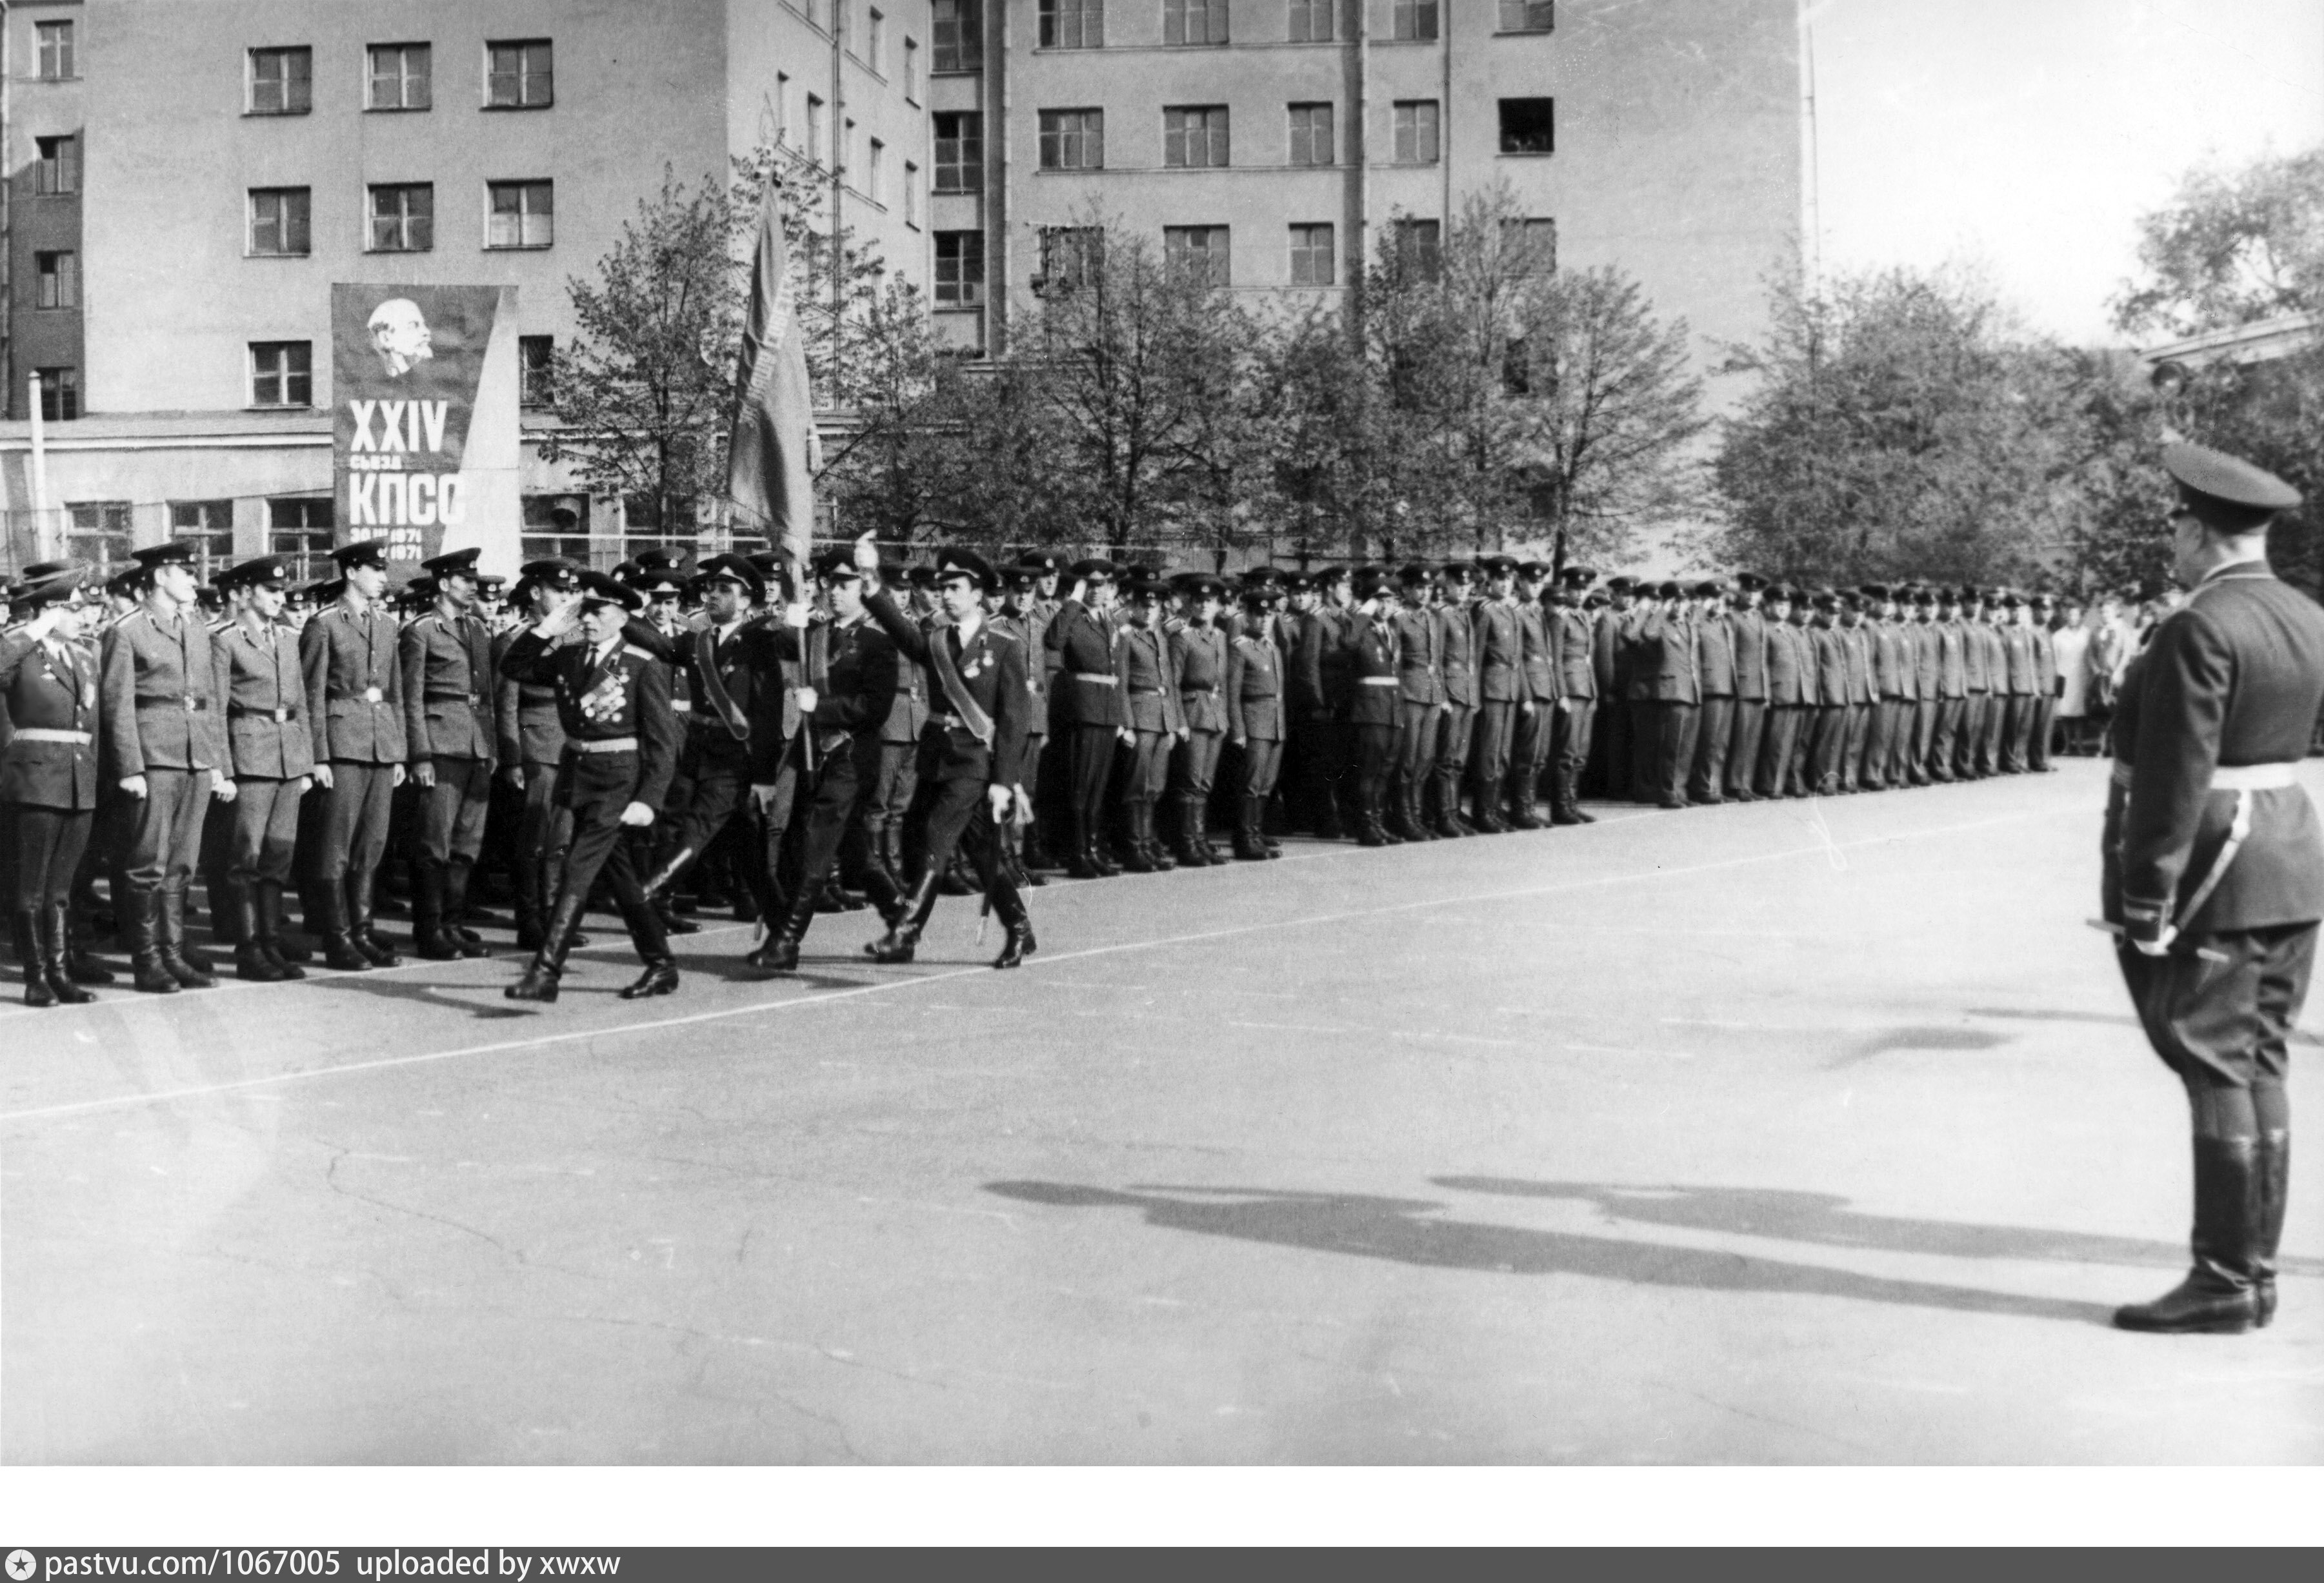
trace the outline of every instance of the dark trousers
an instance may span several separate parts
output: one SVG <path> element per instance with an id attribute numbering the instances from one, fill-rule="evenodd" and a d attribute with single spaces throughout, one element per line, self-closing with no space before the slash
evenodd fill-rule
<path id="1" fill-rule="evenodd" d="M 1924 695 L 1913 704 L 1911 715 L 1912 729 L 1905 773 L 1914 785 L 1927 784 L 1932 778 L 1931 771 L 1933 759 L 1933 738 L 1942 703 L 1932 696 Z"/>
<path id="2" fill-rule="evenodd" d="M 280 886 L 288 882 L 295 852 L 301 804 L 300 781 L 244 776 L 237 778 L 235 799 L 226 807 L 232 820 L 227 839 L 226 878 L 230 884 L 245 887 L 261 881 Z"/>
<path id="3" fill-rule="evenodd" d="M 924 766 L 906 822 L 906 853 L 912 877 L 945 871 L 957 850 L 967 856 L 989 894 L 999 873 L 998 830 L 992 820 L 984 780 L 978 778 L 939 779 Z"/>
<path id="4" fill-rule="evenodd" d="M 1434 776 L 1439 810 L 1443 816 L 1459 815 L 1462 804 L 1462 790 L 1469 759 L 1477 706 L 1449 702 L 1443 713 L 1438 730 Z"/>
<path id="5" fill-rule="evenodd" d="M 1167 785 L 1174 738 L 1170 732 L 1134 731 L 1132 741 L 1121 747 L 1116 772 L 1120 787 L 1119 800 L 1125 807 L 1132 805 L 1149 807 L 1158 801 Z"/>
<path id="6" fill-rule="evenodd" d="M 76 811 L 26 805 L 13 805 L 8 807 L 10 911 L 19 915 L 69 902 L 75 877 L 96 819 L 94 807 Z"/>
<path id="7" fill-rule="evenodd" d="M 568 897 L 586 899 L 602 872 L 641 957 L 651 960 L 666 954 L 667 945 L 657 916 L 643 895 L 641 866 L 650 857 L 650 827 L 622 826 L 620 816 L 635 797 L 641 764 L 635 753 L 570 753 L 567 756 L 558 778 L 558 795 L 571 819 L 572 839 L 557 897 L 552 899 L 552 916 Z"/>
<path id="8" fill-rule="evenodd" d="M 1285 745 L 1282 741 L 1249 739 L 1240 749 L 1241 776 L 1240 795 L 1250 798 L 1265 798 L 1272 795 L 1277 783 Z"/>
<path id="9" fill-rule="evenodd" d="M 2038 700 L 2029 694 L 2011 694 L 2006 698 L 2005 721 L 1999 755 L 1999 767 L 2006 773 L 2024 773 L 2029 765 L 2030 741 L 2038 710 Z"/>
<path id="10" fill-rule="evenodd" d="M 1621 800 L 1630 795 L 1631 719 L 1626 701 L 1617 696 L 1600 699 L 1595 725 L 1595 757 L 1600 768 L 1598 788 L 1608 799 Z"/>
<path id="11" fill-rule="evenodd" d="M 1667 807 L 1684 803 L 1687 779 L 1692 765 L 1698 724 L 1698 705 L 1685 702 L 1659 701 L 1653 706 L 1652 772 L 1640 800 L 1651 800 Z"/>
<path id="12" fill-rule="evenodd" d="M 1988 695 L 1982 719 L 1982 733 L 1978 751 L 1979 773 L 1989 776 L 1999 773 L 2002 766 L 2007 726 L 2007 696 L 1997 691 Z"/>
<path id="13" fill-rule="evenodd" d="M 1169 750 L 1168 779 L 1184 809 L 1189 798 L 1197 799 L 1191 806 L 1205 811 L 1216 781 L 1224 735 L 1221 731 L 1194 730 Z M 1199 829 L 1183 833 L 1200 834 Z"/>
<path id="14" fill-rule="evenodd" d="M 1512 810 L 1528 814 L 1543 795 L 1543 779 L 1555 746 L 1559 706 L 1555 700 L 1536 699 L 1532 710 L 1517 709 L 1510 748 L 1510 759 L 1503 779 L 1502 793 Z"/>
<path id="15" fill-rule="evenodd" d="M 2035 715 L 2029 741 L 2028 768 L 2037 772 L 2049 770 L 2058 699 L 2054 694 L 2044 694 L 2034 699 Z"/>
<path id="16" fill-rule="evenodd" d="M 1839 793 L 1846 743 L 1849 707 L 1844 704 L 1823 704 L 1814 708 L 1809 748 L 1808 789 L 1816 796 L 1831 796 Z"/>
<path id="17" fill-rule="evenodd" d="M 1078 823 L 1082 840 L 1094 839 L 1104 833 L 1107 787 L 1118 739 L 1113 726 L 1099 724 L 1076 724 L 1067 727 L 1062 738 L 1066 756 L 1065 784 L 1062 791 L 1067 812 Z"/>
<path id="18" fill-rule="evenodd" d="M 1481 815 L 1497 811 L 1502 806 L 1509 775 L 1511 753 L 1518 736 L 1518 704 L 1514 701 L 1488 701 L 1478 705 L 1471 726 L 1467 760 L 1474 790 L 1476 810 Z"/>
<path id="19" fill-rule="evenodd" d="M 1687 794 L 1692 801 L 1709 804 L 1722 802 L 1726 796 L 1726 772 L 1730 752 L 1736 701 L 1729 695 L 1706 695 L 1702 703 L 1696 726 L 1692 773 L 1687 782 Z"/>
<path id="20" fill-rule="evenodd" d="M 2181 939 L 2179 949 L 2163 957 L 2148 957 L 2126 945 L 2117 949 L 2118 962 L 2149 1044 L 2188 1090 L 2199 1135 L 2235 1137 L 2288 1128 L 2288 1040 L 2304 1003 L 2315 960 L 2318 927 L 2313 922 Z M 2197 946 L 2226 959 L 2223 963 L 2195 955 Z"/>
<path id="21" fill-rule="evenodd" d="M 1727 762 L 1724 772 L 1726 796 L 1738 797 L 1754 794 L 1760 749 L 1766 723 L 1767 706 L 1763 699 L 1736 699 L 1734 705 Z"/>
<path id="22" fill-rule="evenodd" d="M 315 878 L 323 882 L 339 884 L 349 872 L 368 873 L 377 868 L 387 847 L 393 787 L 393 768 L 390 765 L 337 761 L 329 765 L 334 784 L 323 792 L 323 826 L 315 861 Z"/>
<path id="23" fill-rule="evenodd" d="M 1664 778 L 1658 772 L 1662 741 L 1658 703 L 1651 699 L 1628 701 L 1627 707 L 1631 723 L 1630 797 L 1637 802 L 1658 802 L 1663 796 Z"/>
<path id="24" fill-rule="evenodd" d="M 137 895 L 185 892 L 198 853 L 203 819 L 212 795 L 210 771 L 149 768 L 145 772 L 147 796 L 130 799 L 124 870 L 129 889 Z"/>
<path id="25" fill-rule="evenodd" d="M 1962 697 L 1941 697 L 1936 701 L 1931 732 L 1931 741 L 1926 761 L 1927 773 L 1933 782 L 1950 782 L 1961 775 L 1960 745 L 1968 700 Z"/>
<path id="26" fill-rule="evenodd" d="M 1353 724 L 1350 728 L 1355 750 L 1351 787 L 1356 813 L 1366 821 L 1381 818 L 1400 752 L 1402 733 L 1398 725 L 1387 722 Z"/>
<path id="27" fill-rule="evenodd" d="M 1554 796 L 1572 796 L 1576 794 L 1590 757 L 1599 711 L 1594 699 L 1567 699 L 1560 705 L 1544 705 L 1541 712 L 1551 716 L 1554 734 L 1552 750 L 1555 759 L 1557 780 Z"/>
<path id="28" fill-rule="evenodd" d="M 1854 792 L 1862 785 L 1862 770 L 1868 739 L 1872 705 L 1861 703 L 1851 703 L 1845 705 L 1845 726 L 1841 750 L 1840 780 L 1843 790 Z"/>
<path id="29" fill-rule="evenodd" d="M 880 744 L 874 741 L 825 753 L 818 762 L 803 812 L 798 857 L 798 888 L 792 894 L 804 897 L 816 894 L 838 862 L 841 848 L 872 784 L 862 772 L 867 768 L 877 769 Z M 760 838 L 752 857 L 766 846 L 767 830 L 753 824 Z M 749 821 L 752 814 L 746 806 L 744 816 Z"/>
<path id="30" fill-rule="evenodd" d="M 474 863 L 482 849 L 485 821 L 490 809 L 492 766 L 488 759 L 439 757 L 432 759 L 434 786 L 420 789 L 418 855 L 435 864 Z"/>
<path id="31" fill-rule="evenodd" d="M 1397 796 L 1407 800 L 1417 815 L 1423 791 L 1434 770 L 1441 711 L 1440 705 L 1420 704 L 1400 699 L 1397 704 L 1397 726 L 1399 737 L 1395 774 Z"/>
<path id="32" fill-rule="evenodd" d="M 689 726 L 667 795 L 655 838 L 656 865 L 666 864 L 682 852 L 697 861 L 730 824 L 745 799 L 750 769 L 746 756 L 709 739 L 706 728 Z"/>
<path id="33" fill-rule="evenodd" d="M 1900 713 L 1909 710 L 1910 704 L 1895 698 L 1885 698 L 1868 706 L 1868 721 L 1861 773 L 1862 784 L 1870 789 L 1884 789 L 1893 782 Z"/>
<path id="34" fill-rule="evenodd" d="M 1312 716 L 1292 722 L 1286 756 L 1290 768 L 1290 785 L 1297 810 L 1296 824 L 1320 831 L 1333 829 L 1343 823 L 1353 796 L 1354 763 L 1353 728 L 1330 718 Z"/>
<path id="35" fill-rule="evenodd" d="M 1756 772 L 1755 791 L 1762 797 L 1785 796 L 1790 788 L 1790 770 L 1802 717 L 1807 712 L 1797 705 L 1770 704 L 1763 713 L 1762 746 Z"/>

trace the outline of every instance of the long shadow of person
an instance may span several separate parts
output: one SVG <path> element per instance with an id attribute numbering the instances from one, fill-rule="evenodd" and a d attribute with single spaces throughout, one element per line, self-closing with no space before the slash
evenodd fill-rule
<path id="1" fill-rule="evenodd" d="M 1451 1191 L 1587 1202 L 1618 1219 L 1840 1247 L 1956 1256 L 2177 1268 L 2187 1262 L 2186 1246 L 2071 1231 L 1873 1215 L 1855 1210 L 1840 1195 L 1791 1190 L 1545 1182 L 1493 1177 L 1432 1177 L 1430 1184 Z M 2324 1260 L 2289 1258 L 2279 1261 L 2282 1273 L 2297 1275 L 2324 1275 Z"/>
<path id="2" fill-rule="evenodd" d="M 1239 1188 L 1134 1187 L 1127 1191 L 1029 1180 L 987 1183 L 986 1191 L 1016 1201 L 1060 1208 L 1125 1208 L 1143 1210 L 1147 1224 L 1158 1228 L 1425 1266 L 1517 1275 L 1573 1275 L 1646 1285 L 1836 1297 L 1928 1308 L 2107 1325 L 2112 1311 L 2105 1305 L 1871 1275 L 1748 1255 L 1436 1218 L 1441 1202 L 1364 1195 Z"/>

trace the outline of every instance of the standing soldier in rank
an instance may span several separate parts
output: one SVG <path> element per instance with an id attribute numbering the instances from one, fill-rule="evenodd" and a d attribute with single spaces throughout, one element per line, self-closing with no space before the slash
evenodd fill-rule
<path id="1" fill-rule="evenodd" d="M 1078 879 L 1111 877 L 1121 871 L 1105 853 L 1104 832 L 1107 785 L 1118 734 L 1128 723 L 1116 664 L 1121 633 L 1111 618 L 1117 569 L 1107 560 L 1091 558 L 1075 563 L 1067 573 L 1072 590 L 1044 635 L 1047 649 L 1057 656 L 1051 717 L 1066 759 L 1060 797 L 1067 820 L 1068 873 Z"/>
<path id="2" fill-rule="evenodd" d="M 1516 599 L 1518 565 L 1508 556 L 1493 556 L 1482 560 L 1483 594 L 1470 609 L 1470 646 L 1475 667 L 1477 704 L 1467 757 L 1471 771 L 1474 828 L 1493 834 L 1512 829 L 1513 822 L 1503 811 L 1508 797 L 1510 759 L 1517 737 L 1520 711 L 1529 716 L 1536 707 L 1527 676 L 1525 620 Z M 1531 792 L 1517 809 L 1530 824 Z"/>
<path id="3" fill-rule="evenodd" d="M 1586 603 L 1596 572 L 1586 566 L 1570 566 L 1559 571 L 1551 628 L 1559 699 L 1551 750 L 1554 758 L 1551 802 L 1553 825 L 1579 825 L 1596 822 L 1579 806 L 1582 779 L 1590 761 L 1601 700 L 1600 622 Z"/>
<path id="4" fill-rule="evenodd" d="M 1309 594 L 1294 598 L 1293 640 L 1286 651 L 1286 699 L 1289 713 L 1286 755 L 1292 790 L 1305 821 L 1320 839 L 1340 840 L 1353 833 L 1353 769 L 1344 639 L 1354 621 L 1350 568 L 1337 567 L 1315 574 Z"/>
<path id="5" fill-rule="evenodd" d="M 1396 783 L 1403 741 L 1410 723 L 1392 589 L 1385 572 L 1371 572 L 1354 584 L 1359 602 L 1340 637 L 1349 695 L 1347 722 L 1353 739 L 1354 765 L 1352 805 L 1360 844 L 1370 847 L 1400 844 L 1406 838 L 1406 814 L 1400 799 L 1388 820 L 1383 817 Z"/>
<path id="6" fill-rule="evenodd" d="M 558 603 L 576 593 L 581 567 L 567 559 L 553 557 L 527 564 L 511 601 L 521 619 L 504 630 L 494 639 L 493 660 L 497 693 L 494 713 L 500 778 L 521 800 L 515 827 L 512 862 L 517 947 L 536 952 L 544 942 L 547 913 L 556 893 L 570 834 L 569 812 L 559 807 L 556 793 L 565 744 L 554 686 L 518 679 L 506 669 L 506 654 L 529 621 L 545 618 Z"/>
<path id="7" fill-rule="evenodd" d="M 471 875 L 481 850 L 497 749 L 491 634 L 474 612 L 478 548 L 446 553 L 422 564 L 436 584 L 433 608 L 407 625 L 400 636 L 400 661 L 410 771 L 420 798 L 414 881 L 414 947 L 424 959 L 440 961 L 490 955 L 462 926 Z"/>
<path id="8" fill-rule="evenodd" d="M 1286 735 L 1284 711 L 1285 658 L 1268 624 L 1259 620 L 1268 597 L 1262 590 L 1246 590 L 1242 596 L 1247 618 L 1240 633 L 1229 642 L 1223 684 L 1228 734 L 1240 759 L 1241 775 L 1232 845 L 1234 856 L 1240 861 L 1263 861 L 1277 855 L 1264 840 L 1265 812 L 1279 772 Z"/>
<path id="9" fill-rule="evenodd" d="M 14 953 L 23 971 L 25 1005 L 36 1008 L 85 1003 L 95 998 L 79 986 L 71 961 L 69 908 L 74 879 L 94 823 L 99 781 L 97 664 L 78 639 L 92 612 L 81 595 L 88 571 L 64 562 L 29 566 L 16 603 L 30 619 L 0 638 L 0 802 L 8 815 L 10 907 Z"/>
<path id="10" fill-rule="evenodd" d="M 102 654 L 101 714 L 111 769 L 130 800 L 124 867 L 136 989 L 154 994 L 216 985 L 211 965 L 185 944 L 183 911 L 206 810 L 213 796 L 230 802 L 235 788 L 226 774 L 218 726 L 219 695 L 208 632 L 195 616 L 194 547 L 183 540 L 134 551 L 144 575 L 143 603 L 108 631 Z"/>
<path id="11" fill-rule="evenodd" d="M 1716 581 L 1704 581 L 1692 589 L 1700 606 L 1695 622 L 1697 670 L 1701 695 L 1692 769 L 1686 791 L 1690 802 L 1715 805 L 1725 801 L 1725 778 L 1733 727 L 1737 681 L 1733 630 L 1724 611 L 1726 589 Z"/>
<path id="12" fill-rule="evenodd" d="M 1191 603 L 1190 618 L 1169 634 L 1168 642 L 1185 732 L 1171 750 L 1170 778 L 1177 804 L 1176 857 L 1181 866 L 1198 867 L 1221 862 L 1224 858 L 1207 840 L 1208 812 L 1229 722 L 1229 707 L 1223 695 L 1230 640 L 1219 620 L 1226 585 L 1217 577 L 1196 573 L 1184 584 Z M 1247 585 L 1250 616 L 1238 631 L 1265 636 L 1270 625 L 1266 617 L 1269 590 L 1264 582 Z"/>
<path id="13" fill-rule="evenodd" d="M 1549 566 L 1531 560 L 1517 566 L 1513 575 L 1512 603 L 1518 626 L 1518 693 L 1506 770 L 1496 797 L 1511 829 L 1540 829 L 1545 823 L 1536 811 L 1542 797 L 1542 784 L 1554 746 L 1558 704 L 1562 697 L 1554 630 L 1557 614 L 1548 603 Z"/>
<path id="14" fill-rule="evenodd" d="M 1162 624 L 1167 584 L 1148 572 L 1125 591 L 1130 623 L 1116 650 L 1116 673 L 1127 715 L 1118 733 L 1124 750 L 1120 758 L 1122 809 L 1129 842 L 1125 868 L 1141 873 L 1174 869 L 1176 863 L 1160 846 L 1156 825 L 1155 809 L 1166 785 L 1171 751 L 1188 733 L 1168 640 Z"/>
<path id="15" fill-rule="evenodd" d="M 1768 702 L 1766 623 L 1760 607 L 1766 579 L 1754 573 L 1738 574 L 1727 620 L 1734 672 L 1733 721 L 1725 778 L 1726 796 L 1742 803 L 1756 800 L 1754 783 Z"/>
<path id="16" fill-rule="evenodd" d="M 226 738 L 236 794 L 230 806 L 225 892 L 235 942 L 236 977 L 263 983 L 303 979 L 304 971 L 285 957 L 281 935 L 283 892 L 290 877 L 302 798 L 311 786 L 312 737 L 306 718 L 306 692 L 296 636 L 279 621 L 289 585 L 288 566 L 280 557 L 268 557 L 244 563 L 218 577 L 235 620 L 213 637 L 214 667 L 226 698 Z"/>
<path id="17" fill-rule="evenodd" d="M 338 599 L 310 621 L 300 637 L 317 787 L 324 793 L 321 839 L 314 856 L 314 898 L 322 904 L 321 930 L 326 965 L 345 971 L 398 965 L 399 958 L 374 932 L 373 907 L 376 871 L 386 850 L 393 790 L 403 784 L 407 754 L 397 624 L 382 603 L 388 580 L 383 542 L 375 539 L 344 545 L 333 552 L 344 584 Z"/>

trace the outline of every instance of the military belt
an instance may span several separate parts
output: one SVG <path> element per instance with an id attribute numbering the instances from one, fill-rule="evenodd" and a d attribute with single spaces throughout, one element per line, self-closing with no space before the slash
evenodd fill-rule
<path id="1" fill-rule="evenodd" d="M 136 695 L 134 701 L 137 708 L 180 707 L 189 712 L 201 712 L 208 709 L 208 700 L 199 695 Z"/>
<path id="2" fill-rule="evenodd" d="M 465 702 L 473 707 L 481 705 L 483 699 L 481 694 L 445 691 L 433 691 L 424 694 L 423 702 Z"/>
<path id="3" fill-rule="evenodd" d="M 1360 685 L 1394 687 L 1400 685 L 1400 678 L 1392 676 L 1365 676 L 1357 678 Z"/>
<path id="4" fill-rule="evenodd" d="M 2218 766 L 2212 773 L 2209 789 L 2216 792 L 2241 792 L 2286 788 L 2296 784 L 2296 764 L 2288 762 L 2242 766 Z"/>
<path id="5" fill-rule="evenodd" d="M 87 732 L 50 728 L 23 727 L 14 732 L 13 741 L 61 743 L 78 746 L 89 746 L 93 741 L 92 733 Z"/>
<path id="6" fill-rule="evenodd" d="M 1073 674 L 1074 679 L 1093 685 L 1111 686 L 1117 685 L 1119 680 L 1118 676 L 1112 674 L 1087 673 L 1076 672 Z"/>
<path id="7" fill-rule="evenodd" d="M 1156 696 L 1162 695 L 1164 688 L 1131 686 L 1128 690 L 1132 696 L 1141 695 Z"/>
<path id="8" fill-rule="evenodd" d="M 383 690 L 374 686 L 358 692 L 342 691 L 327 694 L 327 701 L 362 701 L 375 704 L 383 702 Z"/>
<path id="9" fill-rule="evenodd" d="M 270 719 L 277 722 L 287 722 L 300 717 L 298 709 L 280 706 L 269 708 L 230 704 L 226 712 L 230 719 L 253 718 Z"/>
<path id="10" fill-rule="evenodd" d="M 674 713 L 692 713 L 693 707 L 690 700 L 681 699 L 672 699 L 669 706 Z"/>
<path id="11" fill-rule="evenodd" d="M 619 738 L 590 740 L 568 739 L 568 744 L 574 750 L 587 754 L 604 754 L 633 753 L 639 750 L 639 741 L 635 736 Z"/>

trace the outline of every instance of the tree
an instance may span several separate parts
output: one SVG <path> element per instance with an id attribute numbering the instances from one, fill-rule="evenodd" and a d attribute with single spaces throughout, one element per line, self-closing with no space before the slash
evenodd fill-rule
<path id="1" fill-rule="evenodd" d="M 2142 284 L 2126 283 L 2114 303 L 2116 326 L 2126 332 L 2185 337 L 2316 308 L 2324 299 L 2324 149 L 2260 159 L 2238 170 L 2198 170 L 2186 176 L 2173 202 L 2139 220 L 2139 261 L 2148 278 Z"/>

